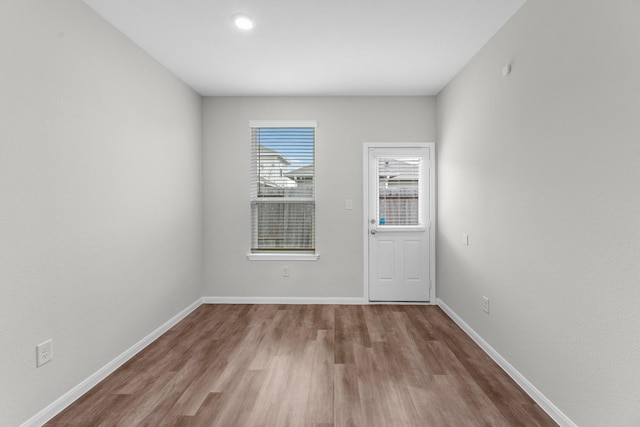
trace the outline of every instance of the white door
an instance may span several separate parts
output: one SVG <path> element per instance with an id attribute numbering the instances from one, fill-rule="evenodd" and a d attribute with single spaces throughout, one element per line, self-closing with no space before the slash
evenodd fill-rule
<path id="1" fill-rule="evenodd" d="M 367 222 L 368 256 L 368 292 L 370 301 L 427 302 L 431 301 L 432 253 L 432 222 L 434 202 L 432 181 L 433 177 L 433 144 L 414 144 L 410 147 L 388 145 L 384 147 L 377 146 L 368 147 L 368 156 L 365 187 L 368 212 Z"/>

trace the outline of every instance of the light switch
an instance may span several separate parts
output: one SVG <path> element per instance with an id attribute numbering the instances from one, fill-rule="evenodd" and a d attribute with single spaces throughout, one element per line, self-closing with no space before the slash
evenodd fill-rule
<path id="1" fill-rule="evenodd" d="M 348 210 L 352 210 L 353 208 L 353 206 L 352 199 L 346 199 L 345 202 L 345 209 Z"/>
<path id="2" fill-rule="evenodd" d="M 468 234 L 462 234 L 462 244 L 465 245 L 469 245 L 469 238 Z"/>

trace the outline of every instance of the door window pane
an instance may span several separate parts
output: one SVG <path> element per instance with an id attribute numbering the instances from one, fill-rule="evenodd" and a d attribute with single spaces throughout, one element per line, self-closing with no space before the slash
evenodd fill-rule
<path id="1" fill-rule="evenodd" d="M 420 157 L 406 158 L 377 157 L 378 183 L 378 226 L 420 226 L 420 183 L 419 179 L 422 162 Z"/>

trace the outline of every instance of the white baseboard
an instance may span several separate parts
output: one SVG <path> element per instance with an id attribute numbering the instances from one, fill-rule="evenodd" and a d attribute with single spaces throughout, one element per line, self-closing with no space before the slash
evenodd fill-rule
<path id="1" fill-rule="evenodd" d="M 334 298 L 312 297 L 204 297 L 202 300 L 203 304 L 324 304 L 347 305 L 363 305 L 369 303 L 363 298 Z"/>
<path id="2" fill-rule="evenodd" d="M 105 378 L 146 347 L 175 325 L 202 304 L 202 299 L 199 299 L 193 303 L 169 320 L 103 367 L 69 391 L 34 416 L 22 424 L 21 427 L 32 427 L 41 426 L 58 414 L 72 403 L 83 395 Z"/>
<path id="3" fill-rule="evenodd" d="M 562 427 L 577 427 L 577 425 L 572 421 L 531 383 L 492 347 L 444 302 L 438 298 L 437 303 L 450 318 L 466 333 L 525 391 L 538 405 Z"/>

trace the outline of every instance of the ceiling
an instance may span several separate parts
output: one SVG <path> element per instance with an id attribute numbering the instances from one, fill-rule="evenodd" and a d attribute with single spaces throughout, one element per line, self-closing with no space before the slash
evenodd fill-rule
<path id="1" fill-rule="evenodd" d="M 518 9 L 527 0 L 205 0 L 83 0 L 93 9 L 200 94 L 206 96 L 365 95 L 436 95 Z M 253 30 L 245 33 L 232 25 L 231 15 L 244 12 L 254 18 L 256 24 Z"/>

